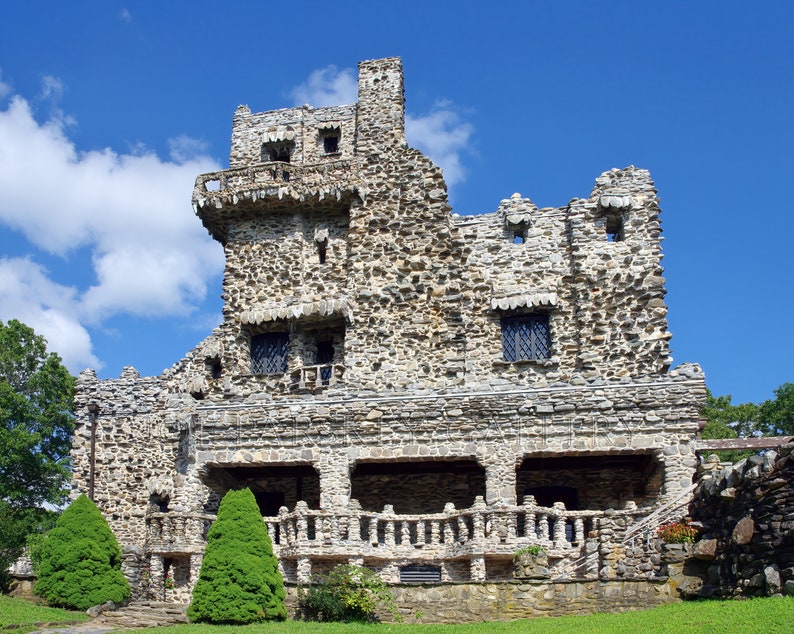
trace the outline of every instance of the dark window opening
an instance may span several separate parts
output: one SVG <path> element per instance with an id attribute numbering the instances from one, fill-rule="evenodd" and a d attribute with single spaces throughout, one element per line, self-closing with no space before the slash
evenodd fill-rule
<path id="1" fill-rule="evenodd" d="M 622 217 L 615 215 L 611 216 L 608 216 L 606 222 L 606 226 L 607 242 L 619 242 L 624 240 L 624 225 Z"/>
<path id="2" fill-rule="evenodd" d="M 323 340 L 321 341 L 317 341 L 316 346 L 317 347 L 315 363 L 318 365 L 325 365 L 320 370 L 320 377 L 323 385 L 328 385 L 331 378 L 333 369 L 329 366 L 333 362 L 334 354 L 333 340 Z"/>
<path id="3" fill-rule="evenodd" d="M 212 379 L 216 379 L 221 378 L 222 374 L 222 367 L 221 363 L 219 359 L 208 359 L 206 362 L 206 367 L 209 374 Z"/>
<path id="4" fill-rule="evenodd" d="M 441 580 L 441 568 L 433 565 L 427 565 L 411 564 L 400 568 L 400 583 L 439 583 Z"/>
<path id="5" fill-rule="evenodd" d="M 323 137 L 323 147 L 325 154 L 335 154 L 339 152 L 339 136 L 335 135 L 328 135 Z"/>
<path id="6" fill-rule="evenodd" d="M 327 241 L 321 241 L 316 242 L 319 261 L 320 264 L 326 264 L 327 246 Z"/>
<path id="7" fill-rule="evenodd" d="M 158 494 L 151 494 L 150 497 L 150 504 L 157 509 L 158 512 L 165 513 L 169 512 L 169 497 Z"/>
<path id="8" fill-rule="evenodd" d="M 551 358 L 551 339 L 548 314 L 534 314 L 511 317 L 503 317 L 501 321 L 503 355 L 504 361 L 511 362 L 527 360 L 538 360 Z"/>
<path id="9" fill-rule="evenodd" d="M 267 143 L 262 146 L 262 160 L 265 162 L 276 162 L 291 163 L 291 155 L 294 148 L 294 143 L 288 142 L 290 143 Z"/>
<path id="10" fill-rule="evenodd" d="M 514 230 L 513 239 L 513 244 L 524 244 L 526 241 L 526 229 L 522 227 L 523 228 L 518 228 Z"/>
<path id="11" fill-rule="evenodd" d="M 273 332 L 251 336 L 251 374 L 282 374 L 287 371 L 288 351 L 288 344 L 289 338 L 287 333 Z"/>

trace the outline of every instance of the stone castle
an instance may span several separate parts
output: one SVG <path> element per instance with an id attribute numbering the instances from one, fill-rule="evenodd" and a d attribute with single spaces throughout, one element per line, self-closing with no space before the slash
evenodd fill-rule
<path id="1" fill-rule="evenodd" d="M 549 554 L 545 577 L 600 580 L 646 579 L 658 574 L 658 561 L 642 520 L 687 498 L 696 464 L 694 445 L 706 384 L 699 366 L 686 364 L 671 371 L 658 201 L 649 172 L 631 167 L 602 173 L 589 196 L 556 208 L 540 208 L 518 193 L 502 201 L 494 213 L 471 216 L 452 215 L 441 169 L 405 142 L 402 65 L 398 58 L 360 62 L 357 104 L 318 108 L 305 106 L 255 114 L 243 105 L 234 113 L 229 169 L 198 176 L 193 194 L 194 211 L 225 252 L 223 323 L 182 360 L 159 376 L 144 378 L 128 366 L 117 380 L 101 380 L 89 369 L 79 376 L 73 449 L 74 493 L 88 492 L 104 513 L 125 552 L 124 569 L 138 598 L 150 595 L 185 602 L 198 575 L 207 531 L 225 491 L 249 486 L 257 497 L 287 584 L 303 582 L 343 561 L 369 566 L 390 583 L 470 584 L 513 580 L 515 551 L 536 543 Z"/>

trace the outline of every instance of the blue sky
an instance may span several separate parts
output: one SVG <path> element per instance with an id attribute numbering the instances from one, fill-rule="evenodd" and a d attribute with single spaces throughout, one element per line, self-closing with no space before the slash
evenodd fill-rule
<path id="1" fill-rule="evenodd" d="M 780 383 L 794 380 L 792 320 L 794 129 L 794 2 L 399 2 L 165 2 L 101 0 L 69 3 L 28 0 L 4 5 L 0 22 L 0 319 L 21 318 L 45 335 L 73 372 L 92 365 L 102 377 L 117 376 L 126 364 L 147 375 L 160 373 L 203 339 L 220 319 L 221 248 L 210 240 L 189 205 L 195 175 L 227 166 L 232 114 L 240 102 L 260 111 L 301 104 L 348 103 L 355 99 L 355 67 L 358 60 L 401 55 L 405 69 L 409 140 L 444 167 L 455 213 L 493 212 L 501 200 L 518 191 L 540 206 L 558 206 L 588 194 L 601 171 L 632 164 L 650 170 L 661 193 L 671 343 L 675 362 L 699 361 L 714 394 L 732 394 L 734 402 L 764 401 Z"/>

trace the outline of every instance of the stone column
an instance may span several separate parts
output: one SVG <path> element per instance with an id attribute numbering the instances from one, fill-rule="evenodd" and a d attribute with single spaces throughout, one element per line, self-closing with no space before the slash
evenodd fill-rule
<path id="1" fill-rule="evenodd" d="M 346 450 L 339 451 L 329 451 L 322 454 L 316 466 L 319 473 L 320 485 L 320 508 L 328 510 L 338 509 L 342 507 L 347 507 L 350 497 L 351 488 L 349 459 Z"/>
<path id="2" fill-rule="evenodd" d="M 497 449 L 486 454 L 478 455 L 478 462 L 484 466 L 486 473 L 486 491 L 485 500 L 488 505 L 517 505 L 516 488 L 516 478 L 515 457 L 513 452 L 501 451 Z"/>

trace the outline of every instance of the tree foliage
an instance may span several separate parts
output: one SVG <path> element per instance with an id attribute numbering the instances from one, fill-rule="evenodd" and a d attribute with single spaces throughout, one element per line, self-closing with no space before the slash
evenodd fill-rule
<path id="1" fill-rule="evenodd" d="M 91 500 L 84 494 L 79 497 L 62 513 L 55 526 L 41 545 L 40 561 L 35 592 L 55 606 L 83 609 L 110 601 L 120 603 L 129 598 L 130 590 L 128 583 L 121 571 L 121 550 L 105 519 Z"/>
<path id="2" fill-rule="evenodd" d="M 768 400 L 761 404 L 759 408 L 760 429 L 767 435 L 794 435 L 794 383 L 783 383 L 774 392 L 775 396 L 774 400 Z"/>
<path id="3" fill-rule="evenodd" d="M 0 576 L 0 589 L 5 589 L 8 581 L 7 568 L 22 553 L 28 533 L 49 529 L 53 522 L 52 513 L 42 508 L 45 503 L 57 505 L 63 501 L 69 476 L 68 460 L 73 427 L 72 406 L 74 381 L 55 353 L 47 353 L 45 339 L 17 320 L 11 320 L 6 324 L 0 321 L 0 448 Z"/>
<path id="4" fill-rule="evenodd" d="M 208 533 L 207 544 L 199 578 L 193 591 L 192 602 L 187 613 L 191 620 L 222 624 L 242 624 L 270 620 L 284 620 L 286 616 L 284 584 L 272 548 L 272 544 L 255 499 L 249 488 L 238 491 L 229 491 L 221 502 L 216 520 Z"/>
<path id="5" fill-rule="evenodd" d="M 378 621 L 378 610 L 388 611 L 395 621 L 401 620 L 392 596 L 384 581 L 368 568 L 350 564 L 338 564 L 326 575 L 313 576 L 311 585 L 306 588 L 299 588 L 298 594 L 301 611 L 307 620 L 342 622 L 356 622 L 369 623 Z"/>

